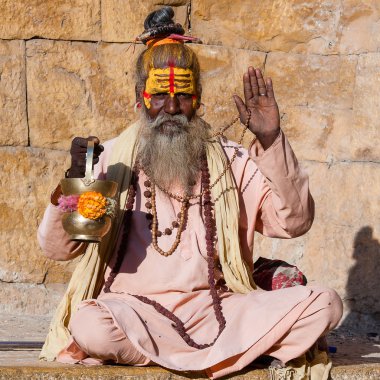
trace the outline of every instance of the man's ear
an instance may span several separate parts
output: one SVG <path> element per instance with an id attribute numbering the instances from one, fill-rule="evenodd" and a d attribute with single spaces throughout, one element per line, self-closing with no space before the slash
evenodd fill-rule
<path id="1" fill-rule="evenodd" d="M 140 102 L 140 104 L 143 100 L 143 93 L 144 89 L 139 89 L 136 83 L 135 88 L 135 93 L 136 103 Z"/>
<path id="2" fill-rule="evenodd" d="M 197 102 L 196 109 L 199 109 L 202 103 L 201 103 L 202 87 L 201 83 L 198 83 L 197 88 Z"/>

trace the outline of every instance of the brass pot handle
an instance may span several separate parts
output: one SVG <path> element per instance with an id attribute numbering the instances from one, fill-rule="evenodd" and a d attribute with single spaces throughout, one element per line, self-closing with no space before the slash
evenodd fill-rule
<path id="1" fill-rule="evenodd" d="M 93 165 L 94 142 L 95 141 L 89 140 L 87 144 L 86 163 L 86 167 L 85 176 L 82 180 L 85 186 L 88 186 L 94 182 L 95 182 L 94 176 Z"/>

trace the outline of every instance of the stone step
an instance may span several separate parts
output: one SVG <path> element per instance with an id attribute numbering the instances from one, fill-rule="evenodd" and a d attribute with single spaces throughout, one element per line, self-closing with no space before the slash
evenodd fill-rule
<path id="1" fill-rule="evenodd" d="M 42 361 L 38 361 L 38 351 L 30 350 L 23 351 L 19 350 L 13 351 L 0 351 L 0 380 L 83 380 L 87 379 L 102 380 L 118 380 L 125 379 L 148 380 L 173 380 L 196 379 L 208 379 L 203 373 L 179 373 L 175 371 L 170 371 L 157 366 L 147 367 L 138 367 L 110 365 L 104 366 L 95 366 L 87 367 L 79 365 L 67 365 Z M 339 364 L 334 366 L 331 375 L 332 380 L 380 380 L 380 362 L 347 365 Z M 237 380 L 269 380 L 269 373 L 267 369 L 256 369 L 248 368 L 227 378 Z"/>
<path id="2" fill-rule="evenodd" d="M 4 314 L 0 315 L 0 373 L 0 380 L 104 380 L 134 379 L 141 380 L 154 380 L 207 379 L 202 373 L 180 373 L 166 370 L 160 367 L 152 367 L 108 366 L 86 367 L 78 365 L 64 365 L 57 363 L 50 363 L 38 360 L 39 350 L 31 349 L 36 347 L 35 341 L 40 348 L 48 329 L 50 317 Z M 380 347 L 379 334 L 371 334 L 339 328 L 331 333 L 328 338 L 328 344 L 334 348 L 335 353 L 331 355 L 333 363 L 332 380 L 380 380 Z M 269 374 L 268 369 L 256 369 L 248 368 L 229 377 L 236 380 L 269 380 Z M 24 341 L 23 349 L 16 350 L 17 345 L 11 346 L 8 342 Z"/>

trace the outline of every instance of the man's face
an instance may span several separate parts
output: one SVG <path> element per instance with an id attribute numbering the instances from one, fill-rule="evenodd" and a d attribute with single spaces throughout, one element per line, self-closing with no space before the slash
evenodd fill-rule
<path id="1" fill-rule="evenodd" d="M 160 69 L 151 68 L 146 83 L 145 90 L 143 94 L 144 102 L 149 117 L 154 120 L 160 115 L 185 115 L 189 121 L 194 116 L 197 106 L 197 98 L 192 70 L 179 68 L 172 65 L 166 68 Z"/>

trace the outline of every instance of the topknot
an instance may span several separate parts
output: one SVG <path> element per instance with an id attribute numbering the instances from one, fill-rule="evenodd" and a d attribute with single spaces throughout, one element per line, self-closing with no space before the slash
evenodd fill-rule
<path id="1" fill-rule="evenodd" d="M 172 7 L 168 6 L 165 6 L 155 11 L 150 13 L 147 17 L 144 22 L 144 32 L 135 39 L 146 44 L 149 40 L 157 38 L 164 38 L 174 34 L 180 35 L 184 35 L 185 32 L 181 24 L 174 23 L 173 19 L 174 15 L 174 11 Z"/>
<path id="2" fill-rule="evenodd" d="M 158 26 L 173 24 L 174 26 L 173 16 L 174 18 L 174 11 L 172 7 L 168 6 L 165 6 L 160 9 L 156 11 L 150 13 L 147 17 L 144 22 L 144 26 L 145 30 Z"/>

